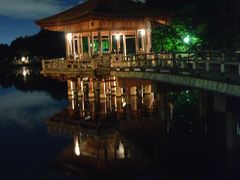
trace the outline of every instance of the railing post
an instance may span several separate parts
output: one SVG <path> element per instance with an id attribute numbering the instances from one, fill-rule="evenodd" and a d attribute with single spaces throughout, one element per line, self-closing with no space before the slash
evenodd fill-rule
<path id="1" fill-rule="evenodd" d="M 161 64 L 161 68 L 164 68 L 165 66 L 165 60 L 161 59 L 160 60 Z"/>
<path id="2" fill-rule="evenodd" d="M 225 73 L 225 65 L 222 61 L 221 66 L 221 73 Z"/>
<path id="3" fill-rule="evenodd" d="M 181 60 L 181 69 L 184 69 L 184 62 L 185 61 Z"/>
<path id="4" fill-rule="evenodd" d="M 223 52 L 221 55 L 221 61 L 224 62 L 225 60 L 225 56 Z"/>
<path id="5" fill-rule="evenodd" d="M 174 52 L 172 55 L 172 68 L 175 68 L 176 66 L 176 54 Z"/>
<path id="6" fill-rule="evenodd" d="M 238 75 L 240 75 L 240 63 L 238 66 Z"/>
<path id="7" fill-rule="evenodd" d="M 196 70 L 196 63 L 197 62 L 193 61 L 192 68 L 194 70 Z"/>
<path id="8" fill-rule="evenodd" d="M 210 68 L 209 69 L 210 65 L 209 67 L 209 62 L 206 62 L 206 72 L 209 72 Z"/>
<path id="9" fill-rule="evenodd" d="M 42 64 L 43 72 L 45 69 L 45 62 L 46 61 L 42 60 Z"/>

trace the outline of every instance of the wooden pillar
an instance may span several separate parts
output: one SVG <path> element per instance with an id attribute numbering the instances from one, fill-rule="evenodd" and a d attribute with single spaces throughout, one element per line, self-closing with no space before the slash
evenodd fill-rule
<path id="1" fill-rule="evenodd" d="M 135 86 L 133 87 L 130 88 L 131 94 L 131 96 L 136 96 L 137 94 L 137 87 Z"/>
<path id="2" fill-rule="evenodd" d="M 98 31 L 98 36 L 99 50 L 99 55 L 102 56 L 102 38 L 101 31 Z"/>
<path id="3" fill-rule="evenodd" d="M 65 34 L 65 39 L 66 53 L 66 59 L 68 60 L 70 57 L 70 52 L 69 45 L 69 41 L 67 37 L 67 34 Z"/>
<path id="4" fill-rule="evenodd" d="M 76 45 L 75 36 L 74 34 L 72 39 L 73 51 L 73 57 L 75 61 L 76 59 Z"/>
<path id="5" fill-rule="evenodd" d="M 109 32 L 109 53 L 113 52 L 112 51 L 112 34 L 110 30 Z"/>
<path id="6" fill-rule="evenodd" d="M 66 36 L 66 48 L 68 60 L 70 60 L 72 58 L 73 54 L 73 38 L 71 33 L 67 33 Z"/>
<path id="7" fill-rule="evenodd" d="M 142 52 L 145 52 L 146 53 L 145 49 L 146 49 L 145 45 L 145 41 L 146 33 L 144 36 L 141 31 L 141 40 Z M 144 31 L 145 31 L 145 30 L 144 29 Z"/>
<path id="8" fill-rule="evenodd" d="M 68 80 L 67 84 L 68 82 L 68 96 L 72 96 L 72 97 L 76 95 L 74 94 L 77 94 L 78 89 L 77 85 L 77 81 L 73 80 Z"/>
<path id="9" fill-rule="evenodd" d="M 121 97 L 122 95 L 122 88 L 118 86 L 116 88 L 116 95 L 117 97 Z"/>
<path id="10" fill-rule="evenodd" d="M 95 33 L 91 32 L 91 45 L 92 43 L 91 50 L 91 57 L 93 57 L 94 53 L 94 34 Z"/>
<path id="11" fill-rule="evenodd" d="M 78 34 L 77 41 L 78 50 L 77 48 L 78 54 L 78 60 L 82 59 L 81 58 L 81 54 L 82 56 L 81 51 L 81 47 L 80 38 L 80 34 Z"/>
<path id="12" fill-rule="evenodd" d="M 137 55 L 139 50 L 138 37 L 138 31 L 136 29 L 135 34 L 135 43 L 136 53 Z"/>
<path id="13" fill-rule="evenodd" d="M 81 78 L 78 78 L 78 96 L 83 96 L 84 95 L 83 88 L 83 82 Z"/>
<path id="14" fill-rule="evenodd" d="M 114 78 L 116 79 L 116 84 L 114 84 L 116 88 L 116 95 L 117 97 L 121 97 L 123 93 L 121 92 L 123 92 L 121 87 L 120 86 L 119 79 L 118 78 Z"/>
<path id="15" fill-rule="evenodd" d="M 145 85 L 144 89 L 145 91 L 144 90 L 145 94 L 151 94 L 152 86 L 150 85 Z"/>
<path id="16" fill-rule="evenodd" d="M 151 25 L 150 21 L 147 21 L 146 37 L 146 53 L 150 53 L 152 46 L 152 42 L 151 31 L 152 33 Z"/>
<path id="17" fill-rule="evenodd" d="M 89 58 L 91 58 L 91 45 L 90 47 L 91 43 L 91 38 L 92 37 L 88 36 L 88 50 Z"/>
<path id="18" fill-rule="evenodd" d="M 109 94 L 107 95 L 111 94 L 111 81 L 110 77 L 105 80 L 106 84 L 106 94 Z"/>
<path id="19" fill-rule="evenodd" d="M 105 80 L 102 80 L 100 86 L 100 96 L 101 100 L 102 98 L 106 98 L 106 87 Z"/>
<path id="20" fill-rule="evenodd" d="M 80 47 L 80 52 L 82 58 L 83 56 L 83 52 L 84 54 L 83 49 L 83 38 L 82 34 L 79 35 Z"/>
<path id="21" fill-rule="evenodd" d="M 91 79 L 88 84 L 89 86 L 89 95 L 88 93 L 89 97 L 89 98 L 93 98 L 94 96 L 94 88 L 93 79 Z"/>
<path id="22" fill-rule="evenodd" d="M 117 51 L 119 51 L 121 47 L 120 41 L 121 43 L 120 39 L 121 41 L 121 35 L 119 35 L 119 39 L 117 39 Z"/>
<path id="23" fill-rule="evenodd" d="M 127 54 L 126 40 L 126 35 L 123 35 L 123 47 L 124 51 L 122 52 L 124 52 L 124 56 L 128 55 Z"/>

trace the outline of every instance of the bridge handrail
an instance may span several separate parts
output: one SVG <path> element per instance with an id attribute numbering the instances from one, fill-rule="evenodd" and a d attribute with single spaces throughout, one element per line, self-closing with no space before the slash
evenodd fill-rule
<path id="1" fill-rule="evenodd" d="M 226 73 L 240 76 L 240 54 L 235 54 L 227 56 L 220 52 L 181 52 L 165 53 L 167 52 L 161 52 L 159 53 L 154 53 L 130 55 L 125 56 L 122 54 L 109 54 L 102 56 L 104 57 L 97 56 L 93 59 L 87 59 L 79 61 L 74 60 L 70 59 L 66 60 L 64 58 L 49 60 L 42 60 L 42 66 L 43 70 L 56 71 L 91 71 L 95 69 L 103 69 L 112 68 L 113 70 L 120 69 L 132 70 L 137 69 L 143 71 L 147 69 L 154 71 L 162 69 L 163 70 L 167 70 L 182 71 L 190 73 L 194 71 L 211 72 L 216 72 L 222 74 Z"/>

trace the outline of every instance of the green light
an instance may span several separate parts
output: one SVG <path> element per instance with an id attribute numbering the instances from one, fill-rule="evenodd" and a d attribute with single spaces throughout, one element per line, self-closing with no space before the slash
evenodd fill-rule
<path id="1" fill-rule="evenodd" d="M 185 43 L 189 44 L 190 40 L 190 39 L 189 35 L 185 37 L 184 40 Z"/>

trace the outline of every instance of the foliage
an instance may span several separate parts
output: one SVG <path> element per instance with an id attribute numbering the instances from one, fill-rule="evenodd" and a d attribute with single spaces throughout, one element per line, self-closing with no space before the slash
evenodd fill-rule
<path id="1" fill-rule="evenodd" d="M 20 37 L 14 40 L 10 45 L 11 46 L 5 45 L 0 45 L 0 59 L 3 60 L 10 62 L 14 60 L 19 59 L 23 56 L 28 57 L 32 60 L 55 58 L 64 57 L 65 55 L 65 44 L 64 35 L 63 33 L 46 31 L 45 30 L 41 30 L 38 34 L 31 36 Z"/>
<path id="2" fill-rule="evenodd" d="M 240 17 L 240 10 L 239 12 L 240 1 L 234 0 L 229 1 L 223 0 L 181 0 L 183 1 L 175 0 L 164 1 L 162 0 L 146 0 L 148 4 L 154 7 L 165 8 L 169 9 L 175 13 L 173 20 L 170 26 L 166 27 L 157 28 L 155 27 L 153 31 L 153 46 L 155 50 L 185 50 L 191 49 L 212 50 L 231 51 L 235 51 L 240 50 L 240 33 L 239 35 L 240 27 L 239 19 Z M 192 36 L 199 37 L 200 41 L 190 44 L 190 46 L 183 45 L 181 40 L 182 36 L 184 36 L 186 32 Z"/>
<path id="3" fill-rule="evenodd" d="M 205 26 L 201 24 L 193 28 L 192 21 L 188 8 L 188 11 L 185 10 L 177 11 L 177 13 L 173 19 L 170 25 L 164 26 L 153 26 L 152 36 L 153 42 L 153 48 L 156 52 L 163 51 L 176 51 L 181 52 L 191 50 L 196 50 L 200 48 L 202 41 L 199 37 L 200 37 L 201 32 L 204 30 Z M 188 35 L 190 39 L 189 43 L 184 43 L 184 38 L 187 37 Z"/>
<path id="4" fill-rule="evenodd" d="M 9 51 L 8 53 L 9 49 L 9 46 L 6 44 L 0 44 L 0 62 L 3 63 L 7 61 L 8 55 Z"/>
<path id="5" fill-rule="evenodd" d="M 198 107 L 199 97 L 199 91 L 197 90 L 185 90 L 187 91 L 175 92 L 171 92 L 169 96 L 170 96 L 170 98 L 173 102 L 176 108 L 191 106 L 194 107 Z"/>

